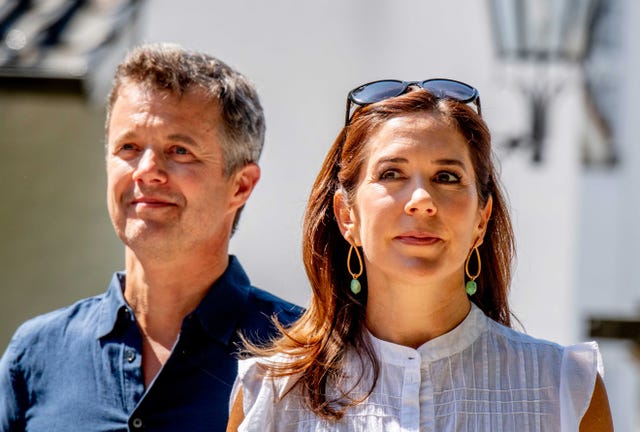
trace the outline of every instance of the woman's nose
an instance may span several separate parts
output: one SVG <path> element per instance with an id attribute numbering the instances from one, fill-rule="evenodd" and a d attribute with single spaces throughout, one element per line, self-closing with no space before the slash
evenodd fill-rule
<path id="1" fill-rule="evenodd" d="M 153 149 L 148 148 L 143 151 L 138 161 L 133 174 L 133 180 L 138 181 L 151 184 L 154 183 L 164 183 L 167 179 L 167 174 L 164 165 L 164 161 L 162 155 L 158 155 Z"/>
<path id="2" fill-rule="evenodd" d="M 428 190 L 422 186 L 417 186 L 412 192 L 405 206 L 405 213 L 412 215 L 417 215 L 421 214 L 434 215 L 436 212 L 436 207 L 432 197 Z"/>

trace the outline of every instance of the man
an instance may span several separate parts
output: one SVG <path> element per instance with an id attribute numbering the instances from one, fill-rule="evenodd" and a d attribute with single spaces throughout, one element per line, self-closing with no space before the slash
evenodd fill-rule
<path id="1" fill-rule="evenodd" d="M 242 335 L 258 343 L 275 335 L 274 315 L 285 325 L 299 316 L 301 309 L 252 286 L 236 258 L 228 255 L 228 244 L 240 213 L 261 175 L 257 163 L 264 141 L 264 117 L 255 89 L 243 76 L 215 58 L 171 45 L 145 45 L 133 51 L 118 68 L 108 103 L 106 130 L 106 165 L 108 181 L 108 209 L 115 231 L 125 246 L 125 272 L 115 274 L 106 293 L 29 321 L 18 329 L 0 362 L 0 430 L 5 431 L 224 431 L 228 414 L 228 399 L 236 373 L 236 357 Z"/>

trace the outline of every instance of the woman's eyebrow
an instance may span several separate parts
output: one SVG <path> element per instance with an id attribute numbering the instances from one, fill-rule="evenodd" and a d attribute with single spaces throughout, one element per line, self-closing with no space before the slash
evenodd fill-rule
<path id="1" fill-rule="evenodd" d="M 407 163 L 410 161 L 406 158 L 402 157 L 384 157 L 376 161 L 376 164 L 387 163 Z"/>
<path id="2" fill-rule="evenodd" d="M 458 159 L 438 159 L 434 161 L 435 164 L 440 165 L 452 165 L 459 166 L 463 168 L 465 168 L 466 167 L 463 161 Z"/>

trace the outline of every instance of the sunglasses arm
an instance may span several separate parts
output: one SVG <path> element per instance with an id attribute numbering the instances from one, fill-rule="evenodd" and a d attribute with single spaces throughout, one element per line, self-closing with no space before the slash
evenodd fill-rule
<path id="1" fill-rule="evenodd" d="M 346 103 L 345 121 L 344 125 L 346 126 L 344 127 L 348 126 L 349 121 L 350 117 L 351 102 L 349 98 L 347 98 Z"/>

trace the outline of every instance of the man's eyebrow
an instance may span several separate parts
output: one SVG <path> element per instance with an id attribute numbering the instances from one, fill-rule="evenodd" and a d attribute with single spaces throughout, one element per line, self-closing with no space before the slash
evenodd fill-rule
<path id="1" fill-rule="evenodd" d="M 189 145 L 193 147 L 200 147 L 197 141 L 188 135 L 179 133 L 175 133 L 167 136 L 167 140 L 175 142 L 180 142 Z M 138 135 L 135 131 L 130 130 L 116 137 L 115 141 L 119 142 L 131 140 L 136 140 Z"/>
<path id="2" fill-rule="evenodd" d="M 198 143 L 192 138 L 188 135 L 177 133 L 175 134 L 170 134 L 167 138 L 171 141 L 175 141 L 184 143 L 192 146 L 199 147 Z"/>
<path id="3" fill-rule="evenodd" d="M 131 130 L 127 132 L 116 136 L 115 141 L 118 142 L 124 141 L 131 140 L 135 139 L 136 135 L 137 134 L 133 131 Z"/>

